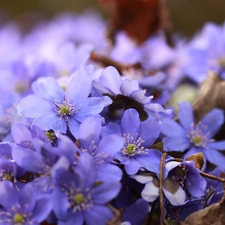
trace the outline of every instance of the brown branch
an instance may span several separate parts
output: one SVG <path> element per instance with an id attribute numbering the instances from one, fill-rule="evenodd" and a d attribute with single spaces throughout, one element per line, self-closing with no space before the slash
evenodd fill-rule
<path id="1" fill-rule="evenodd" d="M 163 188 L 164 176 L 165 160 L 165 159 L 167 155 L 167 153 L 163 153 L 161 158 L 160 165 L 160 169 L 159 186 L 159 191 L 160 201 L 160 205 L 161 221 L 161 225 L 168 225 L 168 224 L 165 218 L 164 209 L 164 199 Z"/>
<path id="2" fill-rule="evenodd" d="M 204 172 L 200 171 L 200 173 L 201 175 L 210 179 L 215 180 L 221 182 L 223 182 L 224 184 L 225 180 L 225 179 L 224 179 L 220 177 L 215 176 L 210 174 L 208 174 Z"/>
<path id="3" fill-rule="evenodd" d="M 93 52 L 92 52 L 90 56 L 90 59 L 101 64 L 106 67 L 109 66 L 113 66 L 118 70 L 121 75 L 124 70 L 127 70 L 132 68 L 137 69 L 141 69 L 141 65 L 139 63 L 133 64 L 123 64 L 112 59 L 106 56 L 98 55 L 97 53 Z"/>

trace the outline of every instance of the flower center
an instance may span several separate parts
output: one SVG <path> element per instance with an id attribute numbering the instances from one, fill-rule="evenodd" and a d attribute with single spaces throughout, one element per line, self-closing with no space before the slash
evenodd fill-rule
<path id="1" fill-rule="evenodd" d="M 48 140 L 51 140 L 49 141 L 54 142 L 56 138 L 55 134 L 53 130 L 48 130 L 50 131 L 45 132 L 45 134 Z"/>
<path id="2" fill-rule="evenodd" d="M 125 149 L 127 149 L 127 153 L 130 155 L 132 155 L 134 153 L 136 146 L 135 144 L 128 144 L 127 148 Z"/>
<path id="3" fill-rule="evenodd" d="M 13 179 L 13 174 L 12 173 L 8 173 L 4 175 L 3 180 L 7 180 L 12 181 Z"/>
<path id="4" fill-rule="evenodd" d="M 74 201 L 78 204 L 80 204 L 84 202 L 84 195 L 80 193 L 76 194 L 74 197 Z"/>
<path id="5" fill-rule="evenodd" d="M 208 127 L 200 122 L 199 123 L 195 125 L 194 123 L 191 124 L 191 128 L 187 136 L 189 138 L 190 142 L 194 144 L 197 147 L 202 147 L 206 148 L 208 142 L 212 142 L 214 140 L 209 138 L 210 132 L 208 131 Z"/>
<path id="6" fill-rule="evenodd" d="M 201 145 L 202 139 L 200 136 L 196 135 L 193 139 L 193 143 L 197 146 Z"/>
<path id="7" fill-rule="evenodd" d="M 24 223 L 24 219 L 22 215 L 20 213 L 16 213 L 13 218 L 13 220 L 15 224 L 20 223 Z"/>
<path id="8" fill-rule="evenodd" d="M 179 165 L 170 171 L 171 176 L 172 174 L 172 179 L 179 182 L 181 186 L 184 186 L 187 178 L 187 172 L 188 170 L 185 165 L 181 164 Z"/>
<path id="9" fill-rule="evenodd" d="M 66 121 L 67 123 L 69 118 L 69 117 L 73 116 L 78 110 L 79 109 L 75 107 L 75 103 L 69 103 L 71 102 L 67 99 L 65 100 L 61 103 L 59 100 L 55 100 L 54 107 L 55 105 L 55 109 L 58 114 L 60 118 L 64 118 Z"/>
<path id="10" fill-rule="evenodd" d="M 133 137 L 129 134 L 123 134 L 123 139 L 125 144 L 123 149 L 121 151 L 123 154 L 129 156 L 127 157 L 133 156 L 137 154 L 145 154 L 145 148 L 142 146 L 141 146 L 144 141 L 144 140 L 139 137 L 138 139 L 138 136 L 140 135 L 136 134 L 136 138 Z"/>

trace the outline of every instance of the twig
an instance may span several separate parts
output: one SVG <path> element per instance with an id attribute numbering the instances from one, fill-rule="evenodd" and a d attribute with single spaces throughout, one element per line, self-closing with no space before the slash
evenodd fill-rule
<path id="1" fill-rule="evenodd" d="M 217 180 L 217 181 L 225 183 L 225 179 L 224 179 L 220 177 L 215 176 L 210 174 L 208 174 L 204 172 L 200 171 L 200 173 L 201 175 L 210 179 Z"/>
<path id="2" fill-rule="evenodd" d="M 120 73 L 122 76 L 122 72 L 127 69 L 133 68 L 136 69 L 140 69 L 141 67 L 142 66 L 138 63 L 134 64 L 123 64 L 114 60 L 113 60 L 110 58 L 106 56 L 99 55 L 94 52 L 93 51 L 90 55 L 90 59 L 94 61 L 98 62 L 105 66 L 114 66 Z"/>
<path id="3" fill-rule="evenodd" d="M 159 186 L 159 191 L 160 201 L 160 205 L 161 221 L 161 225 L 168 225 L 168 224 L 165 218 L 164 209 L 164 198 L 163 189 L 164 175 L 165 159 L 167 155 L 166 153 L 163 153 L 161 159 L 160 165 L 160 169 Z"/>

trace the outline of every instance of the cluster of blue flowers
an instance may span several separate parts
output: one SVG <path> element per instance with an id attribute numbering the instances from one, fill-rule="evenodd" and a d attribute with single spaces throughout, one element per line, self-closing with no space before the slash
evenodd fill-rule
<path id="1" fill-rule="evenodd" d="M 205 171 L 219 177 L 225 170 L 225 140 L 214 138 L 224 123 L 224 110 L 216 108 L 209 112 L 199 121 L 195 121 L 193 109 L 191 103 L 181 101 L 178 114 L 168 103 L 174 91 L 182 84 L 188 81 L 195 87 L 207 78 L 208 71 L 212 71 L 221 79 L 225 79 L 225 27 L 209 23 L 204 27 L 202 32 L 187 43 L 179 39 L 173 48 L 167 45 L 165 38 L 160 32 L 139 46 L 122 31 L 117 33 L 115 43 L 106 38 L 107 24 L 95 13 L 88 12 L 81 15 L 64 14 L 51 21 L 40 24 L 27 34 L 22 34 L 17 24 L 12 22 L 2 25 L 0 31 L 0 132 L 0 225 L 37 225 L 43 223 L 65 225 L 101 225 L 112 224 L 117 217 L 117 224 L 130 225 L 140 225 L 147 221 L 150 214 L 160 208 L 160 187 L 162 183 L 164 213 L 166 220 L 171 223 L 182 221 L 193 212 L 219 202 L 223 194 L 223 184 L 218 181 L 203 177 L 201 172 Z M 126 66 L 121 70 L 113 66 L 106 66 L 101 61 L 97 62 L 90 57 L 93 52 Z M 190 155 L 203 153 L 203 168 L 197 168 L 193 160 L 186 160 Z M 163 163 L 165 151 L 167 154 Z M 138 63 L 139 67 L 132 66 Z"/>

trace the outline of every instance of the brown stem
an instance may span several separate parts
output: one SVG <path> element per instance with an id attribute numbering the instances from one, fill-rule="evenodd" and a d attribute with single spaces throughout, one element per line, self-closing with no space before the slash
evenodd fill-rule
<path id="1" fill-rule="evenodd" d="M 108 66 L 114 66 L 120 73 L 121 74 L 124 70 L 132 68 L 139 69 L 141 68 L 141 65 L 139 63 L 133 64 L 123 64 L 114 60 L 113 60 L 110 58 L 106 56 L 99 55 L 94 52 L 92 52 L 90 56 L 90 59 L 96 62 L 101 63 L 103 66 L 107 67 Z"/>
<path id="2" fill-rule="evenodd" d="M 159 191 L 160 201 L 160 205 L 161 221 L 161 225 L 168 225 L 168 224 L 165 218 L 164 209 L 164 198 L 163 189 L 164 175 L 165 159 L 167 155 L 167 153 L 163 153 L 161 159 L 160 165 L 160 169 L 159 186 Z"/>
<path id="3" fill-rule="evenodd" d="M 208 174 L 204 172 L 200 171 L 200 173 L 201 175 L 210 179 L 217 180 L 217 181 L 222 182 L 224 183 L 225 181 L 225 179 L 224 179 L 220 177 L 215 176 L 210 174 Z"/>

